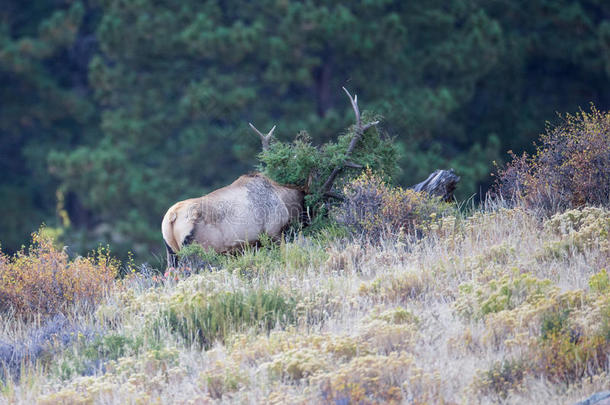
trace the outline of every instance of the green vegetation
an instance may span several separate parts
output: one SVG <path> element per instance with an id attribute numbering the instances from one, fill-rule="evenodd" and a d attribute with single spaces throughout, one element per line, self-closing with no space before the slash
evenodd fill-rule
<path id="1" fill-rule="evenodd" d="M 478 205 L 449 204 L 398 185 L 418 182 L 433 169 L 452 164 L 461 176 L 462 198 L 489 184 L 489 164 L 508 148 L 523 149 L 556 110 L 573 111 L 590 101 L 608 106 L 610 27 L 603 18 L 610 10 L 604 2 L 527 1 L 367 2 L 205 1 L 123 1 L 9 2 L 0 12 L 0 173 L 0 197 L 8 210 L 0 221 L 0 402 L 5 403 L 356 403 L 540 403 L 575 402 L 610 385 L 610 298 L 609 113 L 596 109 L 560 116 L 561 125 L 548 124 L 533 155 L 523 154 L 499 170 L 495 192 Z M 224 255 L 191 243 L 178 252 L 179 264 L 168 269 L 142 262 L 157 254 L 160 218 L 171 203 L 221 186 L 254 167 L 258 157 L 258 169 L 274 180 L 307 189 L 306 208 L 312 222 L 293 223 L 277 241 L 261 233 L 257 245 Z M 358 127 L 340 89 L 343 85 L 364 96 L 363 126 L 380 119 L 380 126 Z M 277 124 L 279 135 L 261 152 L 244 124 L 250 121 L 264 128 Z M 124 261 L 123 265 L 99 244 L 109 242 Z M 323 184 L 340 167 L 332 194 Z M 35 228 L 29 248 L 20 246 Z M 354 134 L 363 135 L 349 150 Z"/>
<path id="2" fill-rule="evenodd" d="M 51 375 L 56 375 L 60 380 L 65 381 L 80 375 L 85 375 L 98 372 L 103 369 L 108 362 L 115 361 L 128 355 L 138 354 L 140 349 L 143 345 L 143 341 L 142 337 L 130 338 L 118 333 L 112 333 L 102 336 L 98 336 L 91 340 L 86 339 L 82 335 L 75 344 L 76 351 L 66 351 L 60 364 L 54 364 L 49 367 Z"/>
<path id="3" fill-rule="evenodd" d="M 178 295 L 171 298 L 168 313 L 163 315 L 167 319 L 172 330 L 176 330 L 184 339 L 195 342 L 208 349 L 218 340 L 223 341 L 232 332 L 244 330 L 248 327 L 252 327 L 256 330 L 269 331 L 277 325 L 286 326 L 295 322 L 296 316 L 296 297 L 288 297 L 277 291 L 254 290 L 244 293 L 240 291 L 232 292 L 221 292 L 206 296 L 198 292 L 191 294 Z"/>
<path id="4" fill-rule="evenodd" d="M 0 400 L 15 403 L 99 402 L 120 403 L 142 400 L 252 401 L 281 403 L 339 401 L 370 403 L 412 401 L 416 403 L 447 402 L 476 397 L 483 403 L 532 403 L 541 398 L 576 401 L 609 385 L 610 315 L 607 238 L 599 237 L 610 214 L 607 208 L 572 209 L 544 220 L 520 206 L 508 208 L 490 206 L 467 215 L 454 210 L 422 229 L 419 240 L 408 240 L 401 234 L 385 233 L 378 239 L 330 230 L 276 244 L 263 238 L 262 245 L 234 255 L 217 255 L 195 246 L 186 247 L 181 266 L 163 276 L 138 270 L 108 284 L 106 293 L 91 305 L 66 305 L 58 298 L 48 302 L 66 315 L 56 318 L 39 310 L 39 318 L 3 317 L 0 329 L 0 358 L 4 372 Z M 50 239 L 47 250 L 31 249 L 27 257 L 37 263 L 57 262 Z M 550 244 L 564 245 L 567 255 L 544 254 Z M 47 273 L 43 265 L 28 266 L 33 280 Z"/>
<path id="5" fill-rule="evenodd" d="M 323 145 L 353 123 L 353 115 L 341 90 L 342 85 L 361 96 L 370 117 L 383 115 L 382 130 L 394 139 L 400 171 L 392 174 L 393 183 L 409 186 L 423 180 L 433 169 L 454 167 L 462 179 L 457 195 L 460 201 L 488 188 L 491 161 L 502 161 L 506 150 L 522 151 L 529 148 L 546 121 L 557 122 L 556 111 L 576 112 L 593 101 L 602 111 L 608 109 L 610 26 L 603 16 L 610 12 L 605 2 L 535 0 L 515 2 L 467 0 L 444 2 L 417 1 L 307 2 L 225 0 L 166 2 L 147 0 L 127 4 L 119 0 L 50 2 L 7 0 L 0 12 L 0 174 L 0 197 L 5 213 L 0 220 L 0 237 L 4 251 L 15 253 L 41 223 L 63 230 L 62 243 L 81 255 L 103 241 L 124 259 L 131 250 L 138 261 L 164 257 L 158 225 L 166 209 L 175 201 L 204 194 L 253 169 L 260 146 L 246 124 L 250 121 L 263 130 L 277 124 L 277 138 L 285 142 L 306 129 L 313 145 Z M 290 151 L 312 152 L 304 135 L 301 144 L 277 144 L 273 163 Z M 303 162 L 287 180 L 299 182 L 306 178 L 307 162 Z"/>

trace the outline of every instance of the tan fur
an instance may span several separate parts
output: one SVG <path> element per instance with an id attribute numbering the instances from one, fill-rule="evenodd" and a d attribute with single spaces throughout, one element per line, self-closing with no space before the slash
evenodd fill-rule
<path id="1" fill-rule="evenodd" d="M 176 203 L 166 213 L 162 222 L 162 234 L 167 245 L 176 253 L 187 242 L 195 242 L 206 248 L 212 248 L 217 252 L 226 252 L 257 241 L 261 233 L 266 233 L 273 238 L 278 238 L 283 230 L 290 221 L 299 217 L 303 208 L 304 193 L 295 187 L 283 186 L 257 173 L 242 176 L 229 185 L 198 198 L 190 199 Z M 168 250 L 168 262 L 171 254 Z"/>

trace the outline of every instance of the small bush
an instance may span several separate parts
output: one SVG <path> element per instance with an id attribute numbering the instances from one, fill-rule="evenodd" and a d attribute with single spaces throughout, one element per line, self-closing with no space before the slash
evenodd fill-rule
<path id="1" fill-rule="evenodd" d="M 505 275 L 498 279 L 493 279 L 484 284 L 468 283 L 459 286 L 460 294 L 455 303 L 455 308 L 459 314 L 466 318 L 482 319 L 489 314 L 507 310 L 512 310 L 525 303 L 535 304 L 557 290 L 549 279 L 539 279 L 528 273 L 520 274 L 516 272 L 511 277 Z"/>
<path id="2" fill-rule="evenodd" d="M 258 330 L 270 331 L 279 323 L 284 325 L 294 323 L 296 319 L 296 310 L 297 302 L 295 298 L 284 296 L 279 290 L 245 290 L 247 291 L 223 292 L 208 294 L 202 292 L 178 294 L 172 297 L 167 315 L 170 326 L 188 341 L 193 341 L 208 349 L 217 340 L 224 341 L 229 333 L 243 330 L 252 327 Z"/>
<path id="3" fill-rule="evenodd" d="M 579 382 L 585 377 L 590 377 L 608 371 L 610 356 L 610 335 L 608 327 L 610 319 L 610 301 L 608 296 L 603 293 L 592 301 L 584 300 L 585 307 L 579 309 L 566 303 L 545 313 L 541 320 L 541 327 L 539 339 L 531 346 L 532 352 L 529 357 L 534 360 L 534 370 L 554 382 L 561 382 L 567 384 Z M 608 274 L 601 272 L 591 278 L 593 285 Z"/>
<path id="4" fill-rule="evenodd" d="M 610 113 L 598 111 L 593 105 L 590 112 L 582 111 L 575 115 L 565 114 L 563 125 L 553 128 L 548 127 L 546 133 L 542 135 L 536 153 L 532 156 L 525 154 L 521 156 L 512 155 L 512 161 L 500 171 L 495 191 L 506 198 L 519 200 L 532 207 L 541 207 L 552 212 L 559 209 L 586 205 L 610 205 L 610 127 Z"/>
<path id="5" fill-rule="evenodd" d="M 610 335 L 608 327 L 610 316 L 608 295 L 603 294 L 587 296 L 582 289 L 560 293 L 558 288 L 528 274 L 524 274 L 511 279 L 504 278 L 487 283 L 494 288 L 462 288 L 462 293 L 471 296 L 471 306 L 464 305 L 463 296 L 458 299 L 457 308 L 470 308 L 470 311 L 459 311 L 474 317 L 485 317 L 488 336 L 495 347 L 522 347 L 524 363 L 497 364 L 486 374 L 479 375 L 474 385 L 485 393 L 495 392 L 504 398 L 511 390 L 519 389 L 519 380 L 523 379 L 523 373 L 544 378 L 554 383 L 570 384 L 579 383 L 586 377 L 591 377 L 608 371 L 610 343 Z M 595 284 L 603 276 L 601 272 L 593 278 Z"/>
<path id="6" fill-rule="evenodd" d="M 63 314 L 58 314 L 45 320 L 41 326 L 30 324 L 31 330 L 25 338 L 12 341 L 0 341 L 0 379 L 6 380 L 10 376 L 14 378 L 20 378 L 22 367 L 34 364 L 39 361 L 52 359 L 53 354 L 60 352 L 78 340 L 85 342 L 90 341 L 95 334 L 93 330 L 83 328 L 70 322 Z"/>
<path id="7" fill-rule="evenodd" d="M 610 254 L 610 211 L 604 208 L 586 207 L 581 209 L 575 209 L 556 214 L 546 221 L 544 226 L 546 230 L 561 237 L 564 246 L 571 247 L 576 251 L 583 252 L 589 249 L 598 249 L 603 253 Z"/>
<path id="8" fill-rule="evenodd" d="M 339 367 L 334 371 L 317 376 L 311 380 L 319 386 L 321 403 L 330 404 L 346 404 L 350 403 L 363 404 L 391 403 L 395 404 L 408 402 L 414 404 L 437 403 L 445 402 L 440 394 L 440 381 L 437 375 L 425 373 L 415 365 L 415 361 L 411 354 L 404 352 L 387 355 L 369 355 L 357 357 Z"/>
<path id="9" fill-rule="evenodd" d="M 302 272 L 311 267 L 320 267 L 327 260 L 328 255 L 324 248 L 322 243 L 313 238 L 306 238 L 300 236 L 291 243 L 287 243 L 283 238 L 278 245 L 269 238 L 261 242 L 260 246 L 256 247 L 246 246 L 238 255 L 222 256 L 221 267 L 245 279 L 251 279 L 256 278 L 265 279 L 278 270 L 283 273 L 290 272 Z"/>
<path id="10" fill-rule="evenodd" d="M 560 309 L 553 310 L 543 314 L 541 321 L 540 333 L 543 340 L 546 340 L 559 333 L 569 332 L 569 318 L 570 308 L 558 308 Z M 575 332 L 573 336 L 577 336 Z"/>
<path id="11" fill-rule="evenodd" d="M 322 157 L 319 149 L 311 144 L 311 137 L 305 131 L 301 131 L 296 136 L 292 143 L 280 142 L 273 142 L 268 150 L 261 152 L 259 159 L 264 166 L 261 167 L 268 176 L 282 184 L 292 184 L 296 186 L 305 187 L 308 180 L 308 176 L 321 164 Z"/>
<path id="12" fill-rule="evenodd" d="M 79 338 L 76 345 L 71 349 L 65 352 L 61 361 L 54 366 L 54 372 L 63 380 L 68 380 L 78 375 L 91 375 L 99 371 L 104 369 L 106 364 L 111 361 L 115 361 L 122 357 L 133 354 L 137 354 L 143 346 L 143 340 L 141 337 L 135 338 L 131 338 L 118 333 L 112 333 L 104 336 L 100 335 L 86 338 L 83 336 Z"/>
<path id="13" fill-rule="evenodd" d="M 359 295 L 366 297 L 376 302 L 403 302 L 412 299 L 417 299 L 429 290 L 433 288 L 434 280 L 430 274 L 425 272 L 420 273 L 409 271 L 380 276 L 377 277 L 371 281 L 362 283 L 359 288 Z"/>
<path id="14" fill-rule="evenodd" d="M 59 391 L 47 393 L 30 402 L 43 405 L 68 404 L 97 404 L 118 403 L 141 404 L 160 403 L 159 394 L 164 386 L 175 384 L 187 374 L 187 370 L 179 364 L 179 353 L 177 349 L 170 347 L 145 351 L 138 356 L 128 356 L 122 357 L 115 361 L 109 361 L 106 365 L 105 372 L 96 375 L 75 378 L 55 388 Z"/>
<path id="15" fill-rule="evenodd" d="M 370 348 L 375 350 L 381 354 L 388 354 L 395 352 L 407 351 L 414 346 L 418 330 L 417 325 L 406 323 L 395 323 L 389 322 L 379 319 L 363 324 L 359 329 L 359 336 Z"/>
<path id="16" fill-rule="evenodd" d="M 239 365 L 232 362 L 218 360 L 213 363 L 209 369 L 204 372 L 200 373 L 200 379 L 204 384 L 210 396 L 215 399 L 221 399 L 236 391 L 246 386 L 248 382 L 248 377 L 240 370 Z"/>
<path id="17" fill-rule="evenodd" d="M 510 392 L 523 390 L 523 381 L 527 371 L 527 367 L 523 361 L 517 360 L 506 360 L 496 362 L 487 370 L 478 372 L 473 383 L 475 390 L 485 395 L 497 396 L 503 399 L 507 397 Z"/>
<path id="18" fill-rule="evenodd" d="M 71 261 L 65 252 L 57 249 L 51 237 L 40 231 L 32 234 L 32 244 L 27 253 L 23 249 L 11 257 L 0 253 L 0 311 L 13 310 L 19 315 L 30 318 L 41 315 L 45 316 L 62 312 L 73 306 L 92 306 L 98 303 L 106 291 L 112 284 L 118 273 L 119 263 L 110 257 L 106 249 L 101 248 L 88 257 L 79 257 Z"/>
<path id="19" fill-rule="evenodd" d="M 268 369 L 271 376 L 286 380 L 297 381 L 303 379 L 330 368 L 326 358 L 320 354 L 320 350 L 311 348 L 298 348 L 286 351 L 276 356 L 270 364 Z"/>
<path id="20" fill-rule="evenodd" d="M 532 353 L 532 357 L 535 361 L 537 372 L 543 375 L 551 381 L 568 384 L 580 381 L 584 377 L 590 377 L 608 370 L 610 343 L 604 336 L 598 334 L 579 336 L 569 331 L 559 331 L 551 334 L 541 341 L 540 346 Z"/>
<path id="21" fill-rule="evenodd" d="M 334 211 L 334 215 L 338 222 L 345 225 L 358 235 L 365 235 L 373 240 L 377 240 L 385 236 L 394 235 L 400 232 L 411 232 L 429 227 L 433 221 L 449 212 L 449 205 L 436 198 L 412 190 L 389 186 L 380 176 L 367 169 L 357 178 L 345 186 L 343 192 L 345 198 L 341 205 Z"/>
<path id="22" fill-rule="evenodd" d="M 83 352 L 87 358 L 95 360 L 99 359 L 106 360 L 116 360 L 124 356 L 129 352 L 137 353 L 142 343 L 142 338 L 134 339 L 115 333 L 96 338 L 92 343 L 88 345 Z"/>
<path id="23" fill-rule="evenodd" d="M 390 324 L 411 324 L 416 325 L 420 322 L 419 318 L 415 316 L 412 312 L 408 310 L 403 307 L 396 307 L 396 308 L 382 312 L 379 314 L 375 314 L 371 317 L 374 319 L 378 319 L 386 322 Z"/>
<path id="24" fill-rule="evenodd" d="M 605 268 L 601 270 L 601 271 L 590 277 L 589 282 L 589 287 L 593 292 L 601 294 L 610 292 L 610 278 Z"/>
<path id="25" fill-rule="evenodd" d="M 207 250 L 197 243 L 192 243 L 182 248 L 177 254 L 179 261 L 180 267 L 186 267 L 192 269 L 199 269 L 206 268 L 211 266 L 216 267 L 220 265 L 223 258 L 211 248 Z"/>

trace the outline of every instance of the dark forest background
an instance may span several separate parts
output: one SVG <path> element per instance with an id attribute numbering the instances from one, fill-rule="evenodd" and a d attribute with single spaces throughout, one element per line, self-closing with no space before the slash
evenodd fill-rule
<path id="1" fill-rule="evenodd" d="M 16 251 L 42 223 L 57 231 L 74 252 L 80 253 L 101 243 L 109 243 L 120 256 L 129 250 L 144 260 L 162 252 L 160 222 L 165 211 L 174 201 L 203 194 L 255 168 L 259 142 L 246 125 L 250 121 L 263 131 L 277 123 L 277 136 L 289 140 L 300 130 L 307 130 L 317 144 L 334 137 L 353 121 L 353 114 L 341 86 L 358 93 L 363 108 L 384 115 L 383 128 L 400 145 L 402 172 L 395 181 L 406 186 L 422 180 L 432 169 L 453 167 L 462 177 L 458 197 L 462 199 L 485 192 L 491 181 L 492 161 L 503 162 L 507 150 L 529 150 L 547 122 L 557 122 L 556 112 L 575 112 L 593 102 L 602 110 L 610 106 L 610 2 L 603 0 L 453 0 L 272 1 L 132 0 L 3 0 L 0 10 L 0 198 L 3 210 L 0 220 L 0 239 L 3 251 Z"/>

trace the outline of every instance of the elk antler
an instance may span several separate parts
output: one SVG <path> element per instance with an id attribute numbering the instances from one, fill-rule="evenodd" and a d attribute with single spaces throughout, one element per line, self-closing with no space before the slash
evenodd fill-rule
<path id="1" fill-rule="evenodd" d="M 264 151 L 266 151 L 269 147 L 270 142 L 272 138 L 273 133 L 276 127 L 274 124 L 273 128 L 265 135 L 261 132 L 251 123 L 249 123 L 249 125 L 258 135 L 261 139 L 263 152 Z"/>
<path id="2" fill-rule="evenodd" d="M 322 188 L 324 194 L 331 197 L 335 197 L 334 193 L 331 193 L 332 186 L 338 174 L 345 166 L 352 167 L 356 167 L 361 166 L 349 161 L 348 159 L 353 151 L 358 142 L 361 138 L 366 130 L 380 123 L 377 121 L 373 121 L 366 124 L 362 125 L 360 112 L 358 106 L 357 94 L 352 97 L 347 88 L 343 87 L 342 88 L 350 100 L 356 117 L 355 133 L 347 149 L 344 162 L 340 165 L 334 168 L 329 177 L 324 184 Z"/>

